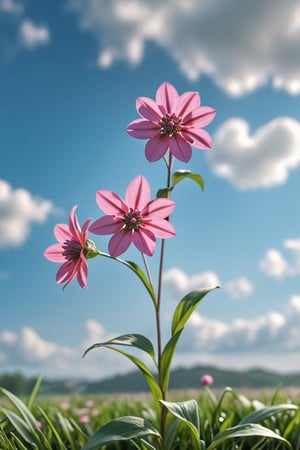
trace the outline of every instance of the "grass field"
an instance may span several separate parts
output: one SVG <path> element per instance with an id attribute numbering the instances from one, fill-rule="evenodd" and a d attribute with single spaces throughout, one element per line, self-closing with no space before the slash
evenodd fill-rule
<path id="1" fill-rule="evenodd" d="M 119 394 L 91 396 L 78 396 L 70 397 L 64 396 L 48 397 L 38 396 L 38 385 L 27 399 L 21 399 L 5 389 L 1 389 L 0 410 L 0 449 L 11 450 L 32 450 L 37 449 L 60 450 L 88 448 L 121 449 L 134 449 L 161 448 L 157 442 L 155 436 L 148 439 L 150 447 L 138 439 L 117 442 L 112 445 L 89 447 L 87 443 L 96 431 L 108 422 L 123 416 L 138 416 L 157 427 L 160 405 L 154 402 L 147 393 L 131 394 Z M 254 390 L 245 389 L 240 391 L 229 389 L 217 390 L 206 387 L 200 390 L 184 391 L 171 391 L 169 401 L 184 402 L 191 398 L 195 399 L 199 408 L 199 414 L 201 447 L 195 445 L 190 436 L 190 429 L 183 423 L 178 424 L 169 448 L 173 450 L 213 449 L 230 450 L 262 449 L 269 450 L 289 448 L 293 450 L 300 450 L 300 409 L 300 388 Z M 283 440 L 258 436 L 245 438 L 240 436 L 215 445 L 213 443 L 217 435 L 250 419 L 250 423 L 263 425 Z M 176 420 L 172 414 L 168 414 L 168 426 L 174 428 Z"/>

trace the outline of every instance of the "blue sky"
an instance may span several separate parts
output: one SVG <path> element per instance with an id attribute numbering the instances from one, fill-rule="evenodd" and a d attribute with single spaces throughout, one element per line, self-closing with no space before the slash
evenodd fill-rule
<path id="1" fill-rule="evenodd" d="M 95 191 L 107 188 L 123 196 L 129 182 L 138 175 L 144 175 L 150 183 L 153 195 L 166 184 L 164 162 L 148 163 L 144 155 L 145 142 L 132 139 L 125 131 L 127 124 L 137 118 L 135 100 L 139 95 L 154 98 L 156 90 L 163 81 L 171 82 L 180 94 L 186 91 L 199 91 L 202 104 L 217 109 L 217 117 L 207 128 L 213 139 L 213 148 L 209 151 L 193 150 L 192 160 L 187 164 L 176 162 L 175 169 L 186 169 L 201 174 L 205 182 L 204 192 L 187 179 L 177 186 L 173 195 L 176 206 L 172 219 L 178 235 L 166 242 L 162 318 L 164 338 L 168 336 L 172 311 L 183 295 L 193 289 L 218 283 L 223 287 L 206 297 L 187 325 L 173 365 L 189 366 L 200 363 L 230 368 L 262 367 L 287 372 L 300 370 L 300 216 L 298 204 L 300 181 L 300 1 L 290 0 L 288 8 L 280 1 L 213 0 L 209 2 L 169 0 L 117 0 L 113 2 L 85 0 L 40 1 L 0 0 L 0 296 L 2 308 L 0 319 L 0 371 L 20 370 L 28 374 L 42 373 L 47 377 L 65 376 L 99 378 L 133 369 L 125 359 L 106 350 L 94 351 L 82 360 L 82 352 L 90 344 L 130 332 L 142 333 L 154 340 L 154 313 L 152 305 L 139 281 L 122 266 L 102 258 L 89 261 L 88 290 L 82 290 L 75 281 L 63 291 L 54 281 L 58 266 L 43 258 L 44 249 L 54 243 L 53 228 L 56 223 L 67 223 L 70 208 L 75 204 L 81 225 L 89 216 L 94 220 L 102 214 L 95 203 Z M 141 257 L 132 247 L 123 257 L 142 265 Z M 101 250 L 107 251 L 108 237 L 93 237 Z M 155 278 L 158 259 L 156 255 L 149 261 Z"/>

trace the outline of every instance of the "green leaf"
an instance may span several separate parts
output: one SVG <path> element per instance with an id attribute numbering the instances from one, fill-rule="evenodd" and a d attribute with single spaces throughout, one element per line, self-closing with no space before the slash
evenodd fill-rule
<path id="1" fill-rule="evenodd" d="M 200 448 L 200 426 L 198 405 L 195 399 L 182 402 L 169 402 L 161 400 L 160 402 L 167 408 L 169 412 L 179 419 L 184 422 L 191 432 L 194 439 L 197 444 L 198 448 Z"/>
<path id="2" fill-rule="evenodd" d="M 19 398 L 9 391 L 3 388 L 0 388 L 0 394 L 2 394 L 7 397 L 20 413 L 25 420 L 26 423 L 31 432 L 34 432 L 36 429 L 36 419 L 27 407 Z"/>
<path id="3" fill-rule="evenodd" d="M 209 292 L 219 287 L 220 286 L 214 286 L 212 287 L 193 291 L 188 294 L 181 300 L 176 309 L 173 316 L 172 327 L 172 335 L 174 335 L 183 329 L 184 326 L 187 321 L 200 302 L 205 296 Z"/>
<path id="4" fill-rule="evenodd" d="M 182 331 L 181 329 L 180 331 L 171 337 L 164 348 L 161 356 L 160 375 L 160 380 L 159 378 L 161 388 L 164 393 L 168 388 L 169 381 L 171 369 L 171 363 L 176 347 L 178 341 Z"/>
<path id="5" fill-rule="evenodd" d="M 150 340 L 143 335 L 139 334 L 131 333 L 133 334 L 129 334 L 123 335 L 102 343 L 97 343 L 90 346 L 84 353 L 83 357 L 91 350 L 95 348 L 102 347 L 107 347 L 113 345 L 120 345 L 134 347 L 144 351 L 150 355 L 150 356 L 156 365 L 154 349 L 152 344 Z"/>
<path id="6" fill-rule="evenodd" d="M 39 444 L 39 443 L 35 436 L 33 431 L 29 425 L 29 424 L 24 421 L 23 419 L 13 412 L 4 408 L 1 407 L 1 410 L 14 428 L 16 432 L 18 432 L 21 437 L 28 443 L 29 443 L 36 448 L 38 448 Z"/>
<path id="7" fill-rule="evenodd" d="M 148 449 L 152 450 L 156 450 L 158 449 L 144 439 L 140 439 L 140 442 Z"/>
<path id="8" fill-rule="evenodd" d="M 168 198 L 169 196 L 170 190 L 172 189 L 166 188 L 162 188 L 157 191 L 156 197 L 159 198 Z"/>
<path id="9" fill-rule="evenodd" d="M 139 266 L 135 263 L 130 261 L 126 261 L 119 258 L 115 258 L 108 254 L 100 251 L 99 255 L 103 256 L 110 259 L 114 260 L 124 265 L 133 271 L 139 278 L 146 288 L 155 306 L 156 304 L 156 295 L 154 289 L 152 285 L 149 281 L 145 274 Z"/>
<path id="10" fill-rule="evenodd" d="M 27 402 L 27 406 L 29 410 L 31 410 L 37 394 L 39 390 L 42 380 L 43 377 L 41 376 L 39 376 L 36 381 L 34 386 L 32 390 L 29 398 Z"/>
<path id="11" fill-rule="evenodd" d="M 22 442 L 15 433 L 12 432 L 11 434 L 13 437 L 15 442 L 16 441 L 18 444 L 18 448 L 17 450 L 28 450 Z M 17 447 L 13 447 L 16 449 Z"/>
<path id="12" fill-rule="evenodd" d="M 297 410 L 298 408 L 296 405 L 292 404 L 280 404 L 282 405 L 271 406 L 260 409 L 251 413 L 245 417 L 240 421 L 240 424 L 257 423 L 259 423 L 267 419 L 276 414 L 289 410 Z"/>
<path id="13" fill-rule="evenodd" d="M 183 179 L 188 178 L 192 180 L 198 184 L 203 191 L 204 187 L 204 181 L 202 177 L 198 174 L 190 172 L 192 171 L 186 170 L 179 170 L 175 172 L 172 177 L 172 182 L 173 186 L 174 186 L 183 180 Z"/>
<path id="14" fill-rule="evenodd" d="M 150 435 L 156 436 L 160 438 L 160 435 L 157 429 L 150 423 L 139 417 L 131 416 L 125 416 L 109 422 L 102 427 L 90 438 L 82 449 L 83 450 L 92 450 L 115 442 L 124 441 L 141 438 Z"/>
<path id="15" fill-rule="evenodd" d="M 39 410 L 41 414 L 44 418 L 49 426 L 57 442 L 59 450 L 66 450 L 66 448 L 59 434 L 55 425 L 48 415 L 45 412 L 42 408 L 38 406 Z"/>
<path id="16" fill-rule="evenodd" d="M 212 450 L 216 448 L 221 444 L 230 439 L 243 438 L 257 437 L 270 438 L 279 440 L 289 447 L 290 447 L 289 442 L 279 435 L 271 430 L 262 426 L 258 424 L 242 424 L 225 430 L 217 434 L 214 438 L 212 442 L 206 450 Z"/>
<path id="17" fill-rule="evenodd" d="M 180 422 L 178 418 L 174 418 L 176 419 L 171 423 L 168 425 L 167 429 L 167 433 L 164 440 L 164 445 L 166 450 L 172 450 L 174 440 L 176 436 L 178 428 L 179 422 Z"/>
<path id="18" fill-rule="evenodd" d="M 162 393 L 160 388 L 153 374 L 148 368 L 141 360 L 126 352 L 112 345 L 105 345 L 105 349 L 106 348 L 116 351 L 121 354 L 125 356 L 130 360 L 139 368 L 143 375 L 155 399 L 158 400 L 162 398 Z M 93 346 L 91 347 L 85 351 L 84 356 L 93 348 Z"/>

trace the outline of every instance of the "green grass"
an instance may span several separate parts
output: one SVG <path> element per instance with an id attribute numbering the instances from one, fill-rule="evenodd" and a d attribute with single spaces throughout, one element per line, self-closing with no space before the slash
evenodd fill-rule
<path id="1" fill-rule="evenodd" d="M 95 431 L 111 420 L 124 416 L 140 416 L 157 427 L 159 405 L 146 395 L 126 396 L 116 395 L 88 397 L 80 396 L 67 398 L 38 396 L 38 383 L 28 398 L 22 400 L 7 390 L 0 388 L 0 449 L 11 450 L 76 450 L 82 448 Z M 196 400 L 199 407 L 201 450 L 211 447 L 220 450 L 245 450 L 249 449 L 278 450 L 288 448 L 295 450 L 300 450 L 300 410 L 295 408 L 300 406 L 300 401 L 290 397 L 289 392 L 276 390 L 271 393 L 266 391 L 252 395 L 251 390 L 246 394 L 228 388 L 224 390 L 204 389 L 200 392 L 170 392 L 171 400 L 180 402 L 192 398 Z M 283 442 L 276 439 L 255 437 L 248 438 L 236 437 L 214 447 L 212 443 L 219 433 L 223 433 L 248 420 L 262 425 L 288 441 L 291 445 L 287 447 Z M 195 448 L 188 428 L 182 423 L 175 429 L 172 444 L 172 450 L 191 450 Z M 135 440 L 101 447 L 108 450 L 147 448 L 142 442 Z M 175 424 L 174 416 L 168 414 L 168 426 Z M 152 442 L 155 449 L 155 437 Z"/>

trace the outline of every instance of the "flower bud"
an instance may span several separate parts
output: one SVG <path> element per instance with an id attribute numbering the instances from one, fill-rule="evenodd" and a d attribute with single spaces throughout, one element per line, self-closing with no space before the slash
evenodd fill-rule
<path id="1" fill-rule="evenodd" d="M 93 258 L 100 254 L 100 252 L 96 245 L 91 239 L 87 239 L 84 246 L 83 252 L 86 259 Z"/>

